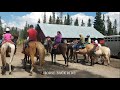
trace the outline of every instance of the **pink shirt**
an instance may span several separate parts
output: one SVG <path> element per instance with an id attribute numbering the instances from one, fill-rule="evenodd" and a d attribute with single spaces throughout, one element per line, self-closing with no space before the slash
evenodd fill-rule
<path id="1" fill-rule="evenodd" d="M 11 41 L 12 37 L 13 36 L 9 33 L 5 33 L 7 34 L 4 34 L 4 41 Z"/>

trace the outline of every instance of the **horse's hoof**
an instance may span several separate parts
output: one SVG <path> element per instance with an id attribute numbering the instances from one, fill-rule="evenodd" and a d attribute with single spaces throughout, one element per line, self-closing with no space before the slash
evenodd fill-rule
<path id="1" fill-rule="evenodd" d="M 25 65 L 23 68 L 24 69 L 26 69 Z"/>
<path id="2" fill-rule="evenodd" d="M 56 62 L 52 63 L 55 65 L 56 65 Z"/>
<path id="3" fill-rule="evenodd" d="M 9 72 L 9 75 L 12 75 L 12 72 Z"/>
<path id="4" fill-rule="evenodd" d="M 6 72 L 4 71 L 1 72 L 2 75 L 6 75 Z"/>
<path id="5" fill-rule="evenodd" d="M 45 72 L 41 71 L 41 75 L 44 75 L 44 73 Z"/>
<path id="6" fill-rule="evenodd" d="M 11 66 L 11 70 L 13 71 L 15 67 L 12 65 Z"/>
<path id="7" fill-rule="evenodd" d="M 32 76 L 32 73 L 30 73 L 29 76 Z"/>

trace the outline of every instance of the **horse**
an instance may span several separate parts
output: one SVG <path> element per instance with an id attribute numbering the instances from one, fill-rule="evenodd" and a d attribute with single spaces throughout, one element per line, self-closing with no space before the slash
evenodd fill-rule
<path id="1" fill-rule="evenodd" d="M 80 47 L 83 48 L 85 47 L 82 47 L 81 43 L 78 48 L 77 44 L 75 47 L 74 45 L 76 44 L 72 43 L 69 43 L 68 46 L 68 52 L 70 52 L 70 56 L 68 58 L 72 59 L 72 57 L 74 61 L 75 59 L 77 63 L 78 61 L 77 53 L 78 55 L 79 53 L 75 51 L 79 50 Z M 84 59 L 86 59 L 86 55 L 84 54 L 83 53 Z M 73 46 L 74 46 L 74 47 L 73 48 Z"/>
<path id="2" fill-rule="evenodd" d="M 91 59 L 91 66 L 94 65 L 94 61 L 95 57 L 99 57 L 102 56 L 100 57 L 104 59 L 103 63 L 103 65 L 106 60 L 108 65 L 110 64 L 110 49 L 108 47 L 104 46 L 99 47 L 99 50 L 95 51 L 96 47 L 94 44 L 89 44 L 87 45 L 86 46 L 84 49 L 79 49 L 79 53 L 82 54 L 87 54 L 88 56 L 88 60 Z"/>
<path id="3" fill-rule="evenodd" d="M 53 47 L 52 46 L 51 55 L 52 63 L 55 64 L 56 62 L 56 55 L 61 54 L 62 54 L 63 57 L 65 62 L 65 65 L 68 66 L 68 58 L 67 45 L 66 43 L 61 43 L 57 44 L 57 49 L 56 49 Z M 53 59 L 53 57 L 54 57 L 54 58 Z"/>
<path id="4" fill-rule="evenodd" d="M 6 60 L 6 51 L 9 46 L 11 50 L 10 55 L 9 68 L 9 74 L 13 74 L 11 72 L 11 67 L 12 65 L 11 64 L 13 60 L 15 49 L 15 45 L 13 43 L 9 42 L 6 42 L 2 44 L 1 49 L 1 53 L 2 67 L 2 74 L 3 76 L 6 72 L 6 65 L 7 67 Z"/>
<path id="5" fill-rule="evenodd" d="M 38 55 L 40 62 L 40 66 L 42 69 L 43 71 L 43 66 L 45 62 L 44 58 L 45 60 L 45 50 L 44 45 L 41 44 L 43 43 L 36 41 L 31 41 L 28 43 L 28 47 L 25 48 L 25 54 L 30 57 L 31 63 L 32 64 L 31 67 L 30 71 L 30 75 L 32 75 L 33 71 L 34 67 L 35 69 L 35 64 L 34 57 Z"/>
<path id="6" fill-rule="evenodd" d="M 44 43 L 44 45 L 48 56 L 48 53 L 50 53 L 52 48 L 52 41 L 50 40 L 45 40 Z"/>
<path id="7" fill-rule="evenodd" d="M 14 54 L 16 54 L 17 46 L 17 41 L 19 36 L 16 34 L 14 35 L 13 36 L 12 42 L 13 41 L 15 45 L 15 50 Z"/>

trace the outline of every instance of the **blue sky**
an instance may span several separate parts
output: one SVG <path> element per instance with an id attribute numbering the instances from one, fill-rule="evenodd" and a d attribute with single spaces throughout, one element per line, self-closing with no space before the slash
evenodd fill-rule
<path id="1" fill-rule="evenodd" d="M 4 23 L 3 27 L 4 26 L 8 26 L 13 27 L 11 26 L 17 27 L 22 29 L 22 27 L 23 29 L 27 20 L 28 24 L 31 24 L 36 25 L 39 18 L 40 18 L 42 24 L 43 21 L 44 13 L 45 12 L 0 12 L 0 15 L 2 19 L 2 23 Z M 90 18 L 93 24 L 94 20 L 95 15 L 96 17 L 96 12 L 63 12 L 63 16 L 64 16 L 68 13 L 71 17 L 73 19 L 73 23 L 77 17 L 79 21 L 79 24 L 80 26 L 82 19 L 87 26 L 88 19 Z M 117 20 L 119 29 L 118 27 L 119 32 L 120 30 L 119 31 L 120 25 L 120 12 L 100 12 L 105 15 L 105 20 L 107 20 L 107 16 L 109 16 L 111 21 L 112 21 L 112 24 L 116 18 Z M 49 20 L 50 15 L 52 15 L 52 12 L 46 12 L 46 18 L 48 22 Z M 60 13 L 56 13 L 56 16 L 60 15 L 58 14 Z M 107 27 L 107 23 L 105 21 L 105 23 Z M 63 18 L 64 20 L 64 17 Z"/>
<path id="2" fill-rule="evenodd" d="M 23 16 L 27 14 L 30 14 L 32 12 L 0 12 L 0 15 L 2 18 L 3 19 L 6 21 L 8 21 L 12 20 L 11 15 L 18 16 Z M 97 14 L 95 13 L 97 12 L 80 12 L 86 14 L 85 15 L 91 16 L 95 16 Z M 74 15 L 79 13 L 81 13 L 79 12 L 64 12 L 64 14 L 70 13 L 68 14 L 73 15 Z M 101 12 L 104 13 L 105 15 L 105 12 Z"/>

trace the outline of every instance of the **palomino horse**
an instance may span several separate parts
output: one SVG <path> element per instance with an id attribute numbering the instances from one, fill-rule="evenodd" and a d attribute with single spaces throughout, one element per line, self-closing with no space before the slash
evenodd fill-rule
<path id="1" fill-rule="evenodd" d="M 58 43 L 57 49 L 52 48 L 51 55 L 52 63 L 56 63 L 56 55 L 58 54 L 62 54 L 63 57 L 65 61 L 65 65 L 66 63 L 68 67 L 68 57 L 67 48 L 67 44 L 65 43 L 60 43 L 59 45 Z M 54 55 L 54 60 L 53 58 Z"/>
<path id="2" fill-rule="evenodd" d="M 32 41 L 30 42 L 29 43 L 27 48 L 25 48 L 25 54 L 30 57 L 30 59 L 32 63 L 31 70 L 30 71 L 30 75 L 32 75 L 34 67 L 35 67 L 35 63 L 34 58 L 37 54 L 38 56 L 39 54 L 40 66 L 42 69 L 43 71 L 43 66 L 45 62 L 44 58 L 45 60 L 45 49 L 41 42 L 36 41 Z"/>
<path id="3" fill-rule="evenodd" d="M 110 63 L 110 49 L 107 47 L 103 46 L 99 47 L 99 50 L 95 51 L 96 47 L 94 44 L 89 44 L 87 45 L 86 46 L 84 49 L 79 49 L 79 53 L 82 54 L 87 54 L 88 55 L 88 59 L 91 59 L 91 65 L 95 64 L 94 63 L 93 59 L 94 61 L 95 58 L 93 57 L 100 57 L 100 55 L 103 59 L 104 57 L 103 65 L 106 60 L 109 65 Z"/>
<path id="4" fill-rule="evenodd" d="M 2 74 L 5 74 L 6 72 L 6 51 L 9 46 L 11 50 L 10 55 L 9 69 L 9 74 L 11 74 L 11 64 L 13 60 L 15 48 L 15 45 L 9 42 L 6 42 L 2 44 L 1 49 L 1 53 L 2 67 Z"/>

